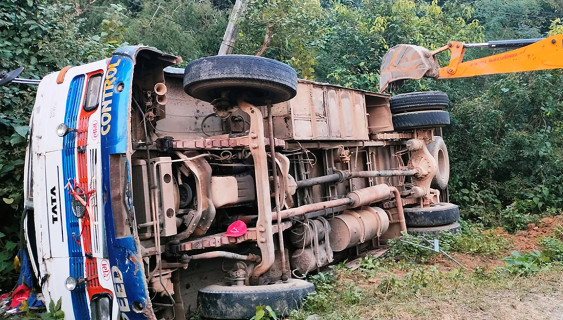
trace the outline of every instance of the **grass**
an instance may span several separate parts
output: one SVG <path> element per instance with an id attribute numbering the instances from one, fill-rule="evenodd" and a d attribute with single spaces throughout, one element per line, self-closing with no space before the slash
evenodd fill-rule
<path id="1" fill-rule="evenodd" d="M 530 319 L 559 319 L 563 313 L 563 293 L 562 260 L 547 258 L 558 257 L 563 253 L 562 228 L 555 228 L 552 236 L 539 240 L 544 247 L 542 251 L 519 253 L 506 256 L 512 244 L 504 236 L 493 231 L 483 231 L 474 226 L 464 225 L 460 236 L 445 235 L 440 237 L 441 246 L 449 252 L 467 256 L 476 260 L 483 258 L 502 263 L 501 257 L 505 256 L 505 265 L 474 265 L 468 268 L 456 267 L 442 263 L 434 264 L 437 253 L 413 246 L 404 241 L 397 241 L 385 259 L 361 258 L 359 269 L 351 270 L 342 264 L 335 267 L 330 272 L 316 274 L 309 279 L 316 284 L 316 293 L 308 297 L 303 308 L 291 314 L 290 319 L 306 320 L 321 319 Z M 425 241 L 406 236 L 406 241 L 425 244 Z M 534 263 L 541 256 L 544 261 Z"/>
<path id="2" fill-rule="evenodd" d="M 538 311 L 536 319 L 555 319 L 557 314 L 562 314 L 563 308 L 560 304 L 563 298 L 563 279 L 561 275 L 563 269 L 560 265 L 528 277 L 514 276 L 499 269 L 490 272 L 479 268 L 473 271 L 458 269 L 444 272 L 432 266 L 417 265 L 405 274 L 394 274 L 396 269 L 383 267 L 374 277 L 362 269 L 354 271 L 343 269 L 333 270 L 330 277 L 312 279 L 317 283 L 317 293 L 307 299 L 304 309 L 293 313 L 290 318 L 304 320 L 313 315 L 318 315 L 323 319 L 440 319 L 447 317 L 451 319 L 466 318 L 471 314 L 471 318 L 526 319 L 530 311 Z"/>
<path id="3" fill-rule="evenodd" d="M 488 230 L 484 231 L 476 226 L 462 221 L 462 225 L 461 234 L 455 235 L 448 233 L 443 233 L 438 237 L 441 249 L 448 252 L 453 252 L 478 255 L 490 258 L 500 258 L 511 246 L 510 241 L 494 230 Z M 412 243 L 425 246 L 425 247 L 432 246 L 433 237 L 419 238 L 408 234 L 399 239 L 390 240 L 391 249 L 389 255 L 398 260 L 405 260 L 418 263 L 425 263 L 432 257 L 438 255 L 439 253 L 419 247 Z"/>

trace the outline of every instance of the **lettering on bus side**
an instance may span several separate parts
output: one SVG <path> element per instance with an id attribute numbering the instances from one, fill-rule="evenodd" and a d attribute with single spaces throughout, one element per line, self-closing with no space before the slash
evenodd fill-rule
<path id="1" fill-rule="evenodd" d="M 57 199 L 56 188 L 56 186 L 53 186 L 50 190 L 50 198 L 51 212 L 52 224 L 53 224 L 58 221 Z"/>
<path id="2" fill-rule="evenodd" d="M 114 285 L 116 300 L 118 305 L 121 312 L 128 312 L 131 310 L 129 306 L 122 274 L 120 270 L 116 266 L 112 266 L 111 271 Z"/>
<path id="3" fill-rule="evenodd" d="M 109 64 L 104 83 L 104 89 L 102 105 L 101 116 L 102 135 L 106 135 L 110 130 L 111 114 L 114 89 L 114 85 L 116 80 L 117 66 L 119 66 L 121 59 L 118 59 L 115 63 Z"/>

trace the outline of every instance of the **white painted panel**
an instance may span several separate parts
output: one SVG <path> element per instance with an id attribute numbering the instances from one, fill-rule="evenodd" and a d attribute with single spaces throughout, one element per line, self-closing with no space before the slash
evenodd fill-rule
<path id="1" fill-rule="evenodd" d="M 34 171 L 33 188 L 34 210 L 34 223 L 36 234 L 38 260 L 41 262 L 43 259 L 51 257 L 51 253 L 49 235 L 49 218 L 50 220 L 48 201 L 46 189 L 45 162 L 45 155 L 32 154 L 32 158 Z"/>
<path id="2" fill-rule="evenodd" d="M 61 164 L 62 158 L 61 152 L 55 151 L 45 153 L 45 183 L 42 188 L 38 188 L 38 192 L 44 192 L 46 200 L 45 206 L 47 209 L 44 214 L 48 215 L 47 221 L 49 237 L 48 237 L 51 249 L 51 257 L 68 257 L 68 241 L 66 233 L 66 222 L 64 193 L 66 192 L 64 188 L 63 173 Z M 43 213 L 35 211 L 39 215 Z"/>
<path id="3" fill-rule="evenodd" d="M 45 267 L 47 278 L 46 276 L 42 288 L 42 292 L 46 301 L 45 300 L 47 307 L 52 299 L 56 303 L 60 298 L 62 301 L 62 309 L 65 314 L 65 319 L 72 319 L 74 315 L 71 294 L 65 287 L 65 281 L 69 275 L 69 258 L 51 258 L 43 261 L 43 266 Z"/>

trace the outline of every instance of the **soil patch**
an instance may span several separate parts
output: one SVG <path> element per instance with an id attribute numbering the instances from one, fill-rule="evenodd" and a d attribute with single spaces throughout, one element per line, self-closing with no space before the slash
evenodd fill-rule
<path id="1" fill-rule="evenodd" d="M 563 215 L 559 215 L 557 216 L 543 218 L 538 224 L 529 224 L 527 230 L 521 230 L 512 235 L 501 228 L 496 228 L 497 232 L 512 241 L 514 245 L 512 250 L 528 252 L 534 250 L 542 250 L 538 242 L 540 238 L 548 237 L 552 236 L 555 228 L 563 225 Z"/>

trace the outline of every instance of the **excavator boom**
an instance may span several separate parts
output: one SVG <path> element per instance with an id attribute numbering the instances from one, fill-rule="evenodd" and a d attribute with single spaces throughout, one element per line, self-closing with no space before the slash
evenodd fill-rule
<path id="1" fill-rule="evenodd" d="M 433 51 L 419 46 L 400 44 L 390 49 L 383 57 L 380 76 L 380 91 L 408 79 L 420 79 L 424 77 L 429 77 L 439 79 L 460 78 L 494 74 L 555 69 L 563 68 L 563 33 L 543 39 L 535 39 L 496 41 L 486 43 L 470 44 L 465 44 L 461 42 L 451 41 L 445 46 Z M 520 47 L 513 50 L 465 62 L 462 61 L 466 48 L 475 48 L 477 47 L 489 47 L 493 48 L 510 47 Z M 450 51 L 450 64 L 441 68 L 435 55 L 444 51 Z"/>

